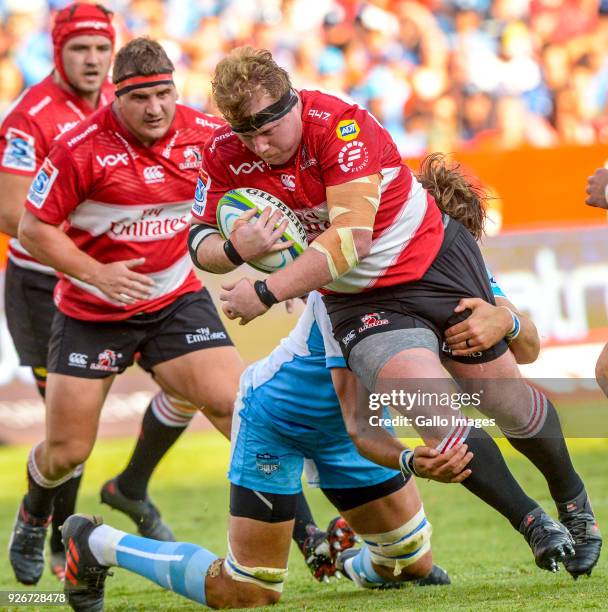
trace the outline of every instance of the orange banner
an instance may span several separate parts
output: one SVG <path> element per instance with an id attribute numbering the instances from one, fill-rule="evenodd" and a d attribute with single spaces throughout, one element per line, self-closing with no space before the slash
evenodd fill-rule
<path id="1" fill-rule="evenodd" d="M 489 203 L 491 209 L 496 209 L 502 219 L 501 230 L 529 230 L 605 224 L 607 215 L 602 210 L 584 205 L 587 177 L 608 161 L 608 149 L 604 146 L 586 147 L 562 147 L 550 149 L 521 149 L 503 152 L 481 153 L 458 152 L 453 155 L 462 165 L 465 171 L 478 178 L 497 198 Z M 418 160 L 410 160 L 411 167 L 417 167 Z"/>

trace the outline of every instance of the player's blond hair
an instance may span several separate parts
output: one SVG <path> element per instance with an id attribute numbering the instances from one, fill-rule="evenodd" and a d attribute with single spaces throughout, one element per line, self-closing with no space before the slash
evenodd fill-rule
<path id="1" fill-rule="evenodd" d="M 486 218 L 486 202 L 489 196 L 481 186 L 472 184 L 460 171 L 460 164 L 448 161 L 445 155 L 441 153 L 434 153 L 425 157 L 416 176 L 418 180 L 422 185 L 434 198 L 441 210 L 452 218 L 460 222 L 478 240 L 483 236 Z"/>
<path id="2" fill-rule="evenodd" d="M 112 77 L 113 82 L 116 83 L 132 75 L 147 76 L 156 74 L 173 72 L 175 69 L 173 64 L 164 49 L 158 42 L 146 37 L 139 37 L 132 40 L 120 49 L 116 55 L 114 62 Z"/>
<path id="3" fill-rule="evenodd" d="M 216 67 L 212 82 L 213 97 L 218 108 L 227 122 L 231 124 L 239 124 L 251 116 L 251 103 L 253 98 L 260 93 L 269 95 L 274 101 L 278 100 L 292 88 L 288 73 L 275 62 L 270 51 L 263 49 L 255 49 L 251 46 L 237 47 L 226 57 L 220 61 Z"/>

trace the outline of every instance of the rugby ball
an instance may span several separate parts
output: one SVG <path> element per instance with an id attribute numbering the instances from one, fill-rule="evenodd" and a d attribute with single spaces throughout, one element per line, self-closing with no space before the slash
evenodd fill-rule
<path id="1" fill-rule="evenodd" d="M 278 209 L 288 221 L 288 226 L 280 238 L 280 242 L 294 241 L 293 245 L 287 249 L 266 255 L 258 259 L 247 262 L 254 268 L 263 272 L 272 273 L 285 267 L 301 254 L 308 245 L 305 229 L 293 211 L 272 194 L 256 188 L 240 188 L 227 191 L 218 202 L 216 215 L 218 227 L 224 239 L 228 239 L 235 223 L 242 214 L 253 208 L 257 208 L 257 212 L 250 222 L 254 224 L 265 208 L 270 207 L 273 215 Z"/>

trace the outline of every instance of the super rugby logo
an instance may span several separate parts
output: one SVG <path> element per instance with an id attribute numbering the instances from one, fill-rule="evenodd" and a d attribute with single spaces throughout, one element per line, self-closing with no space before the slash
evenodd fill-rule
<path id="1" fill-rule="evenodd" d="M 273 455 L 269 453 L 257 453 L 256 456 L 256 461 L 257 469 L 263 474 L 267 477 L 270 477 L 277 472 L 280 468 L 280 462 L 279 457 Z"/>
<path id="2" fill-rule="evenodd" d="M 98 354 L 97 362 L 90 363 L 89 369 L 112 372 L 116 372 L 120 369 L 116 364 L 117 360 L 121 358 L 122 354 L 106 348 L 104 351 Z"/>
<path id="3" fill-rule="evenodd" d="M 205 210 L 207 197 L 207 192 L 211 182 L 207 172 L 201 167 L 199 171 L 192 208 L 192 212 L 198 216 L 202 216 Z"/>
<path id="4" fill-rule="evenodd" d="M 245 162 L 241 164 L 235 168 L 231 163 L 229 166 L 232 172 L 236 175 L 238 175 L 242 173 L 248 175 L 257 170 L 264 173 L 264 161 L 254 161 L 250 163 Z"/>
<path id="5" fill-rule="evenodd" d="M 30 188 L 27 198 L 29 202 L 37 208 L 41 209 L 58 175 L 58 170 L 48 158 L 46 158 L 39 170 Z"/>
<path id="6" fill-rule="evenodd" d="M 360 141 L 354 140 L 354 141 L 347 143 L 340 151 L 338 155 L 338 163 L 342 171 L 346 173 L 351 172 L 358 172 L 366 166 L 369 160 L 369 153 L 364 143 Z"/>
<path id="7" fill-rule="evenodd" d="M 33 136 L 15 128 L 8 128 L 5 138 L 7 143 L 2 158 L 2 167 L 33 172 L 36 168 L 35 141 Z"/>
<path id="8" fill-rule="evenodd" d="M 389 325 L 389 319 L 382 319 L 380 315 L 384 313 L 370 313 L 361 317 L 361 321 L 363 325 L 358 330 L 359 334 L 367 330 L 380 326 Z"/>

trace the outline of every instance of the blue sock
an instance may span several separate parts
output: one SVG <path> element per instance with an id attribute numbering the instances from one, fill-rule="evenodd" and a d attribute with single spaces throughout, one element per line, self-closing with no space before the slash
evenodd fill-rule
<path id="1" fill-rule="evenodd" d="M 164 542 L 131 535 L 126 535 L 120 539 L 115 549 L 116 559 L 116 565 L 140 575 L 153 581 L 162 587 L 177 593 L 202 604 L 206 604 L 205 587 L 205 577 L 210 564 L 219 557 L 209 551 L 194 544 L 179 542 Z"/>
<path id="2" fill-rule="evenodd" d="M 353 558 L 352 565 L 352 569 L 360 578 L 365 580 L 371 584 L 383 584 L 387 581 L 374 570 L 370 556 L 370 552 L 368 547 L 364 545 L 360 550 L 358 555 Z"/>

